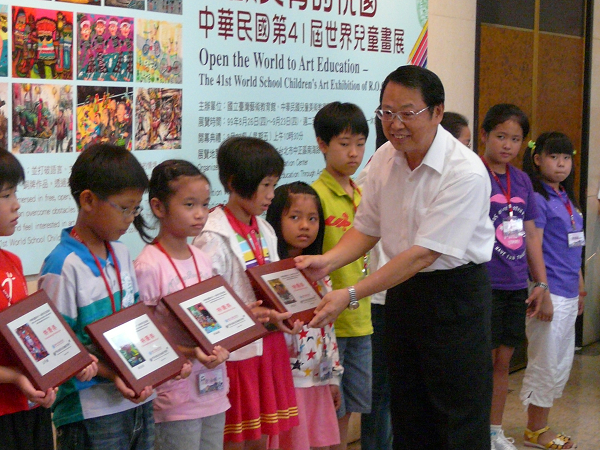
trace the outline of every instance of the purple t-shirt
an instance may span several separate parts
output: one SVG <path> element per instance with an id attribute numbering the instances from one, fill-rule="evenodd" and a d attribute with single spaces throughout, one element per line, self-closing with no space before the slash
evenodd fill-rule
<path id="1" fill-rule="evenodd" d="M 539 215 L 535 222 L 537 228 L 543 229 L 543 254 L 551 293 L 568 298 L 573 298 L 579 296 L 579 272 L 582 260 L 582 247 L 568 247 L 568 233 L 573 230 L 569 213 L 564 202 L 569 198 L 564 192 L 559 196 L 550 186 L 543 184 L 549 195 L 549 201 L 537 192 L 535 195 L 539 211 Z M 575 231 L 583 231 L 583 218 L 569 199 L 573 213 L 575 224 Z"/>
<path id="2" fill-rule="evenodd" d="M 503 230 L 503 220 L 509 217 L 509 210 L 506 196 L 490 172 L 492 187 L 490 201 L 490 217 L 495 229 L 495 241 L 491 260 L 487 264 L 488 273 L 493 289 L 504 290 L 514 290 L 527 288 L 528 270 L 526 251 L 525 237 L 515 237 L 505 238 Z M 510 165 L 506 165 L 510 173 L 511 190 L 510 194 L 514 217 L 521 218 L 523 222 L 536 219 L 538 215 L 537 207 L 531 182 L 529 178 L 525 173 Z M 496 174 L 505 192 L 507 192 L 507 174 Z"/>

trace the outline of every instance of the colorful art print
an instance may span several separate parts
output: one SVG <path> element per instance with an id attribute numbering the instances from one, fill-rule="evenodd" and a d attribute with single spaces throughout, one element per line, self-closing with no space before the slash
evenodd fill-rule
<path id="1" fill-rule="evenodd" d="M 0 44 L 1 48 L 0 53 L 0 76 L 8 77 L 8 7 L 5 5 L 0 5 Z"/>
<path id="2" fill-rule="evenodd" d="M 289 291 L 282 282 L 282 281 L 278 278 L 268 280 L 269 283 L 282 302 L 287 305 L 291 304 L 296 303 L 296 301 Z"/>
<path id="3" fill-rule="evenodd" d="M 148 11 L 175 14 L 182 15 L 182 0 L 148 0 L 147 7 Z"/>
<path id="4" fill-rule="evenodd" d="M 126 342 L 124 343 L 120 343 L 118 347 L 119 351 L 123 357 L 132 368 L 146 361 L 145 359 L 133 342 Z"/>
<path id="5" fill-rule="evenodd" d="M 48 85 L 24 83 L 14 83 L 12 105 L 13 109 L 12 128 L 12 147 L 13 153 L 59 153 L 72 151 L 73 133 L 72 85 Z"/>
<path id="6" fill-rule="evenodd" d="M 136 69 L 136 80 L 140 82 L 167 83 L 182 84 L 182 24 L 169 22 L 138 19 L 136 26 L 136 52 L 137 56 Z"/>
<path id="7" fill-rule="evenodd" d="M 133 80 L 133 18 L 93 14 L 77 13 L 78 35 L 78 53 L 77 76 L 78 80 L 121 81 L 129 82 Z"/>
<path id="8" fill-rule="evenodd" d="M 136 117 L 135 150 L 168 149 L 181 149 L 182 119 L 182 90 L 165 88 L 138 88 L 136 98 Z"/>
<path id="9" fill-rule="evenodd" d="M 19 78 L 57 79 L 73 79 L 72 61 L 73 29 L 73 13 L 64 11 L 58 11 L 12 6 L 13 29 L 12 52 L 12 76 Z"/>
<path id="10" fill-rule="evenodd" d="M 6 149 L 8 148 L 8 120 L 6 112 L 6 107 L 8 96 L 8 83 L 0 83 L 0 147 Z"/>
<path id="11" fill-rule="evenodd" d="M 105 0 L 104 6 L 109 6 L 125 8 L 133 9 L 144 10 L 145 6 L 145 0 Z"/>
<path id="12" fill-rule="evenodd" d="M 89 5 L 100 6 L 101 4 L 100 0 L 55 0 L 58 2 L 74 3 L 79 4 L 84 4 Z"/>
<path id="13" fill-rule="evenodd" d="M 133 113 L 132 108 L 133 88 L 129 87 L 105 86 L 78 86 L 77 91 L 76 124 L 76 149 L 79 153 L 93 143 L 108 143 L 122 146 L 131 151 L 132 145 Z"/>
<path id="14" fill-rule="evenodd" d="M 202 303 L 197 304 L 189 307 L 188 309 L 204 330 L 208 334 L 221 328 L 221 326 L 217 322 L 215 318 L 208 312 Z"/>
<path id="15" fill-rule="evenodd" d="M 16 329 L 17 334 L 24 344 L 27 349 L 34 359 L 34 360 L 38 362 L 46 358 L 49 354 L 29 324 L 25 324 Z"/>

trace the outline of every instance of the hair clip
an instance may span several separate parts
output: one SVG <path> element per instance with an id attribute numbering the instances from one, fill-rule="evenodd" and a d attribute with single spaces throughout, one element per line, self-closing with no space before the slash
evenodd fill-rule
<path id="1" fill-rule="evenodd" d="M 528 147 L 534 151 L 536 146 L 536 142 L 532 140 L 531 139 L 528 143 Z"/>

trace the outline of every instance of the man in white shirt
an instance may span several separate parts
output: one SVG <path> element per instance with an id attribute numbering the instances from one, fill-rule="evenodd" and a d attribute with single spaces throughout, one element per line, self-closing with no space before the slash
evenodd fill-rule
<path id="1" fill-rule="evenodd" d="M 321 256 L 297 257 L 298 268 L 308 267 L 313 276 L 319 277 L 354 260 L 380 241 L 391 261 L 350 288 L 333 291 L 324 298 L 311 325 L 319 327 L 331 321 L 356 298 L 361 298 L 386 289 L 386 340 L 392 397 L 392 419 L 394 431 L 394 449 L 451 449 L 488 450 L 490 446 L 489 425 L 492 385 L 491 345 L 490 340 L 491 290 L 483 262 L 490 260 L 494 239 L 494 231 L 489 216 L 490 181 L 484 166 L 478 157 L 440 126 L 444 110 L 444 91 L 442 83 L 432 71 L 415 66 L 401 66 L 384 80 L 377 116 L 382 120 L 384 133 L 388 140 L 373 156 L 354 225 L 333 249 Z"/>

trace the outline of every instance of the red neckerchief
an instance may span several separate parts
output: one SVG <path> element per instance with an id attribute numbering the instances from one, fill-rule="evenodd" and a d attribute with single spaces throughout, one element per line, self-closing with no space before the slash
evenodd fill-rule
<path id="1" fill-rule="evenodd" d="M 482 161 L 492 176 L 502 191 L 506 198 L 508 206 L 509 212 L 509 216 L 512 217 L 513 215 L 513 210 L 511 200 L 511 190 L 510 173 L 509 164 L 506 164 L 507 189 L 505 190 L 501 183 L 501 182 L 497 174 L 491 169 L 486 161 L 482 155 Z"/>
<path id="2" fill-rule="evenodd" d="M 166 256 L 176 273 L 183 287 L 187 287 L 184 280 L 171 257 L 160 243 L 156 239 L 151 243 L 154 245 Z M 192 250 L 189 245 L 188 245 L 194 264 L 197 275 L 198 283 L 201 281 L 201 277 L 194 254 Z"/>
<path id="3" fill-rule="evenodd" d="M 266 261 L 265 260 L 260 237 L 260 232 L 257 220 L 255 216 L 251 216 L 251 221 L 250 225 L 244 223 L 237 219 L 229 209 L 225 206 L 222 207 L 230 224 L 235 232 L 243 238 L 248 244 L 254 255 L 258 265 L 264 265 Z"/>
<path id="4" fill-rule="evenodd" d="M 24 294 L 27 295 L 28 291 L 27 290 L 27 284 L 25 278 L 20 270 L 19 271 L 12 259 L 6 254 L 4 250 L 0 249 L 0 252 L 2 255 L 9 263 L 12 267 L 15 278 L 19 278 L 22 283 L 23 289 Z M 14 291 L 10 298 L 6 293 L 2 287 L 0 290 L 6 299 L 7 303 L 6 307 L 10 307 L 12 305 L 12 301 L 14 297 Z M 0 308 L 1 311 L 6 308 Z"/>
<path id="5" fill-rule="evenodd" d="M 102 277 L 104 282 L 110 299 L 113 312 L 114 314 L 116 311 L 116 305 L 115 298 L 107 278 L 97 257 L 73 228 L 70 234 L 73 238 L 84 245 L 88 250 L 93 257 L 97 267 Z M 123 297 L 123 291 L 122 282 L 120 274 L 120 270 L 117 258 L 110 243 L 104 240 L 104 243 L 109 255 L 112 256 L 113 261 L 119 285 L 119 292 L 121 296 L 121 300 Z"/>

